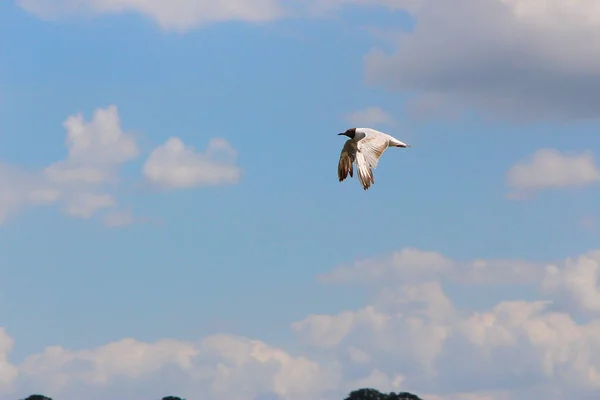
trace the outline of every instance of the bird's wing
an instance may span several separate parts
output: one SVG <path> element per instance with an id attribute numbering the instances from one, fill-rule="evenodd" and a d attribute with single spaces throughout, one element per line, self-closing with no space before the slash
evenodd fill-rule
<path id="1" fill-rule="evenodd" d="M 382 135 L 367 135 L 365 138 L 359 141 L 357 146 L 358 152 L 363 154 L 366 161 L 367 166 L 373 169 L 377 167 L 379 159 L 388 147 L 389 141 L 387 137 Z"/>
<path id="2" fill-rule="evenodd" d="M 356 162 L 357 166 L 358 178 L 360 182 L 363 186 L 364 190 L 366 190 L 374 183 L 374 179 L 373 175 L 372 170 L 367 163 L 364 155 L 361 151 L 357 151 L 356 156 Z"/>
<path id="3" fill-rule="evenodd" d="M 349 175 L 353 178 L 353 167 L 352 163 L 355 161 L 357 150 L 355 142 L 351 138 L 345 142 L 345 143 L 341 152 L 339 161 L 338 166 L 338 177 L 340 182 L 344 180 Z"/>

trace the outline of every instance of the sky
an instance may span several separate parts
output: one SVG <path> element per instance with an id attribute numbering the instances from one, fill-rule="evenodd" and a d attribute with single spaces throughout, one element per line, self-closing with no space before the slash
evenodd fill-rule
<path id="1" fill-rule="evenodd" d="M 348 392 L 364 387 L 415 393 L 425 400 L 597 399 L 600 393 L 600 166 L 596 157 L 600 144 L 600 4 L 595 0 L 225 0 L 218 2 L 203 0 L 8 0 L 0 5 L 0 400 L 12 400 L 40 392 L 57 400 L 156 399 L 172 394 L 190 400 L 342 400 Z M 351 127 L 371 127 L 393 135 L 413 147 L 387 149 L 374 173 L 376 183 L 365 192 L 355 177 L 338 183 L 337 164 L 344 139 L 336 135 Z"/>

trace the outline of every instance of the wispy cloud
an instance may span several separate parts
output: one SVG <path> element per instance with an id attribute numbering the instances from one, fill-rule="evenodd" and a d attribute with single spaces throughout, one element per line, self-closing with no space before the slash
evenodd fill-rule
<path id="1" fill-rule="evenodd" d="M 193 28 L 215 22 L 236 21 L 260 22 L 273 20 L 282 17 L 284 12 L 278 0 L 249 0 L 241 2 L 233 0 L 216 1 L 204 0 L 179 0 L 175 1 L 151 0 L 142 1 L 132 0 L 81 0 L 74 2 L 70 0 L 18 0 L 19 4 L 26 10 L 44 19 L 56 19 L 83 15 L 106 14 L 116 14 L 128 12 L 136 12 L 152 19 L 164 30 L 183 32 Z"/>
<path id="2" fill-rule="evenodd" d="M 355 127 L 368 127 L 389 124 L 393 124 L 394 120 L 389 114 L 379 107 L 372 106 L 364 109 L 360 110 L 344 115 L 344 119 Z"/>

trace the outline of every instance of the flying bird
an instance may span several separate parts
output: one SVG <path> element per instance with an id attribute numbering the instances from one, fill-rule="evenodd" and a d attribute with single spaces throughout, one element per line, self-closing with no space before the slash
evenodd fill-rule
<path id="1" fill-rule="evenodd" d="M 358 178 L 365 191 L 374 183 L 374 179 L 372 169 L 375 169 L 380 158 L 388 147 L 397 147 L 406 148 L 411 146 L 385 133 L 369 128 L 351 128 L 337 135 L 347 135 L 349 138 L 345 143 L 341 152 L 338 167 L 338 177 L 340 182 L 347 178 L 348 174 L 353 178 L 353 162 L 357 167 Z"/>

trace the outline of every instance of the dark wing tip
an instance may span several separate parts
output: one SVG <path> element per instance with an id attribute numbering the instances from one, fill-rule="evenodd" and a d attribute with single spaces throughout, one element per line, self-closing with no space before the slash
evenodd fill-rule
<path id="1" fill-rule="evenodd" d="M 338 165 L 338 177 L 340 182 L 346 179 L 348 175 L 353 178 L 353 166 L 351 157 L 347 153 L 343 153 L 340 158 Z"/>

